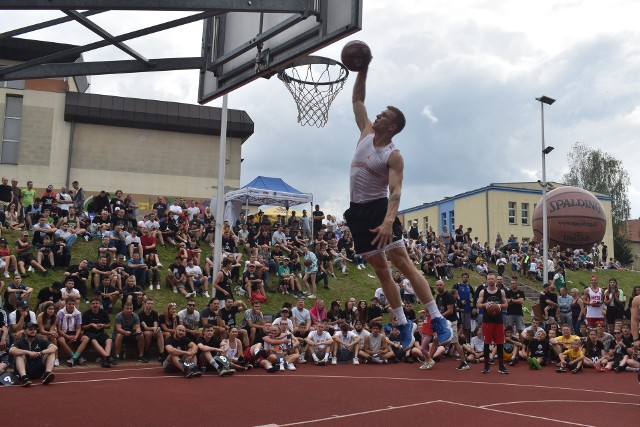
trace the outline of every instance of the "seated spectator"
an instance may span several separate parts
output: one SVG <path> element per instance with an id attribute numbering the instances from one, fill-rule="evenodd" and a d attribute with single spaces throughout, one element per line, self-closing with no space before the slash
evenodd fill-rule
<path id="1" fill-rule="evenodd" d="M 207 307 L 203 308 L 200 312 L 200 321 L 203 327 L 207 326 L 212 325 L 214 333 L 217 337 L 221 337 L 227 334 L 227 330 L 220 315 L 220 300 L 213 298 L 211 298 L 208 303 Z"/>
<path id="2" fill-rule="evenodd" d="M 139 309 L 143 304 L 146 298 L 145 290 L 140 286 L 137 285 L 136 277 L 134 275 L 130 275 L 127 279 L 125 285 L 122 290 L 122 294 L 123 308 L 126 303 L 132 303 L 134 311 Z"/>
<path id="3" fill-rule="evenodd" d="M 82 328 L 84 335 L 89 341 L 101 360 L 101 366 L 104 368 L 110 368 L 112 359 L 111 355 L 112 345 L 112 339 L 105 331 L 111 328 L 109 316 L 106 310 L 101 308 L 101 300 L 97 297 L 92 297 L 90 301 L 90 309 L 86 311 L 82 314 Z"/>
<path id="4" fill-rule="evenodd" d="M 565 323 L 562 327 L 562 334 L 554 339 L 550 339 L 549 343 L 555 354 L 559 356 L 562 353 L 571 348 L 572 342 L 576 340 L 580 340 L 580 338 L 575 335 L 572 335 L 570 326 Z"/>
<path id="5" fill-rule="evenodd" d="M 57 237 L 54 244 L 53 251 L 54 265 L 60 268 L 66 269 L 70 266 L 71 258 L 72 258 L 71 253 L 63 237 Z"/>
<path id="6" fill-rule="evenodd" d="M 197 368 L 197 358 L 198 346 L 186 336 L 186 331 L 184 326 L 178 324 L 174 333 L 167 338 L 165 342 L 165 352 L 167 355 L 163 362 L 163 369 L 167 372 L 182 372 L 186 378 L 197 377 L 203 375 Z"/>
<path id="7" fill-rule="evenodd" d="M 5 278 L 10 278 L 10 271 L 13 271 L 14 273 L 18 273 L 18 269 L 17 260 L 15 256 L 11 255 L 9 247 L 8 247 L 6 238 L 0 236 L 0 270 L 4 270 L 3 273 Z"/>
<path id="8" fill-rule="evenodd" d="M 527 344 L 527 360 L 530 368 L 539 370 L 546 364 L 549 359 L 550 353 L 550 349 L 548 340 L 546 340 L 546 334 L 544 330 L 538 331 L 534 334 L 532 330 L 528 330 L 527 334 L 530 338 Z"/>
<path id="9" fill-rule="evenodd" d="M 178 317 L 180 324 L 184 326 L 186 330 L 187 336 L 191 339 L 195 341 L 202 336 L 202 332 L 199 330 L 200 324 L 200 314 L 195 308 L 196 304 L 194 299 L 190 298 L 187 301 L 187 307 L 184 309 L 178 312 Z"/>
<path id="10" fill-rule="evenodd" d="M 115 353 L 114 360 L 118 363 L 121 353 L 123 343 L 135 343 L 138 354 L 138 361 L 142 363 L 147 363 L 148 361 L 144 354 L 144 338 L 140 326 L 140 321 L 138 315 L 133 310 L 133 303 L 125 303 L 122 312 L 118 313 L 115 318 L 115 328 L 114 333 Z"/>
<path id="11" fill-rule="evenodd" d="M 81 296 L 79 291 L 75 287 L 75 283 L 73 278 L 67 277 L 64 283 L 64 287 L 61 290 L 61 298 L 65 303 L 65 307 L 67 299 L 73 299 L 76 306 L 79 306 Z"/>
<path id="12" fill-rule="evenodd" d="M 88 337 L 82 334 L 82 315 L 76 307 L 76 300 L 73 298 L 67 298 L 65 301 L 65 307 L 60 310 L 57 314 L 58 339 L 58 346 L 71 357 L 66 362 L 71 368 L 75 365 L 85 365 L 86 359 L 81 356 L 84 350 L 90 341 Z M 70 346 L 77 346 L 75 352 Z"/>
<path id="13" fill-rule="evenodd" d="M 32 383 L 31 379 L 37 379 L 42 378 L 42 384 L 46 385 L 52 382 L 55 378 L 53 371 L 56 351 L 57 347 L 45 339 L 37 336 L 37 324 L 34 322 L 27 322 L 24 326 L 24 335 L 12 345 L 8 354 L 14 358 L 15 370 L 18 375 L 22 386 L 29 387 Z"/>
<path id="14" fill-rule="evenodd" d="M 360 364 L 357 356 L 360 340 L 360 336 L 356 333 L 349 330 L 349 326 L 346 324 L 342 324 L 337 332 L 333 336 L 334 345 L 332 363 L 335 361 L 341 363 L 351 363 L 355 365 Z"/>
<path id="15" fill-rule="evenodd" d="M 22 278 L 19 274 L 15 274 L 11 283 L 7 287 L 5 293 L 8 305 L 11 309 L 15 309 L 19 307 L 19 301 L 28 301 L 31 296 L 33 292 L 33 288 L 27 286 L 22 282 Z"/>
<path id="16" fill-rule="evenodd" d="M 55 262 L 53 250 L 53 243 L 49 235 L 45 235 L 42 240 L 42 242 L 36 245 L 36 260 L 38 264 L 51 268 L 52 270 L 55 269 Z M 49 272 L 45 270 L 44 274 L 48 276 Z"/>
<path id="17" fill-rule="evenodd" d="M 108 237 L 108 235 L 111 230 L 111 219 L 108 210 L 102 210 L 99 215 L 97 215 L 93 218 L 92 223 L 90 229 L 91 234 L 96 237 L 103 239 L 104 237 Z"/>
<path id="18" fill-rule="evenodd" d="M 363 347 L 359 350 L 359 357 L 364 359 L 365 363 L 369 363 L 371 362 L 381 364 L 387 364 L 389 359 L 394 358 L 394 353 L 390 349 L 387 340 L 381 332 L 381 323 L 375 322 L 370 325 L 370 334 L 365 338 Z"/>
<path id="19" fill-rule="evenodd" d="M 279 367 L 279 370 L 283 370 L 287 369 L 292 371 L 296 370 L 295 362 L 299 360 L 299 353 L 292 351 L 294 344 L 294 338 L 290 332 L 282 333 L 280 328 L 276 325 L 271 325 L 266 335 L 262 337 L 263 343 L 263 348 L 267 354 L 267 360 L 272 364 Z M 295 343 L 297 346 L 297 341 Z"/>
<path id="20" fill-rule="evenodd" d="M 329 333 L 324 330 L 324 323 L 318 323 L 315 330 L 311 331 L 305 340 L 307 344 L 307 356 L 312 359 L 316 365 L 324 365 L 328 363 L 331 352 L 331 348 L 333 341 Z"/>
<path id="21" fill-rule="evenodd" d="M 280 311 L 280 316 L 273 320 L 273 324 L 279 327 L 284 332 L 288 331 L 293 332 L 295 328 L 293 322 L 289 317 L 291 313 L 287 307 L 283 307 Z"/>
<path id="22" fill-rule="evenodd" d="M 176 303 L 169 303 L 165 308 L 164 312 L 159 317 L 159 321 L 160 327 L 163 333 L 163 337 L 165 341 L 171 336 L 175 334 L 176 328 L 180 323 L 177 314 Z"/>
<path id="23" fill-rule="evenodd" d="M 557 372 L 565 372 L 569 369 L 572 373 L 576 374 L 582 370 L 582 365 L 584 357 L 584 354 L 581 348 L 581 342 L 579 338 L 578 338 L 571 342 L 570 347 L 559 355 L 560 359 L 560 365 L 557 369 Z"/>
<path id="24" fill-rule="evenodd" d="M 149 358 L 149 350 L 153 339 L 155 338 L 157 345 L 159 357 L 159 361 L 163 362 L 162 354 L 164 350 L 164 341 L 163 332 L 159 324 L 159 314 L 153 309 L 154 305 L 154 300 L 148 297 L 145 301 L 143 309 L 138 314 L 140 321 L 141 330 L 142 330 L 144 338 L 144 354 L 147 359 Z"/>
<path id="25" fill-rule="evenodd" d="M 20 300 L 17 304 L 16 310 L 11 312 L 8 319 L 9 331 L 9 336 L 12 342 L 14 342 L 24 337 L 25 331 L 24 327 L 29 321 L 37 325 L 37 318 L 35 313 L 29 309 L 29 303 L 25 300 Z"/>
<path id="26" fill-rule="evenodd" d="M 251 346 L 257 342 L 262 342 L 262 338 L 264 335 L 263 327 L 265 324 L 264 317 L 260 309 L 260 302 L 252 302 L 252 310 L 244 310 L 241 328 L 245 329 L 249 335 L 249 339 Z"/>
<path id="27" fill-rule="evenodd" d="M 422 354 L 419 348 L 415 344 L 406 349 L 403 349 L 401 333 L 396 324 L 391 326 L 391 330 L 386 338 L 388 342 L 390 350 L 394 353 L 394 357 L 390 359 L 394 364 L 400 361 L 408 363 L 413 363 L 415 359 L 419 358 Z"/>
<path id="28" fill-rule="evenodd" d="M 249 296 L 250 301 L 265 302 L 267 298 L 264 286 L 264 282 L 256 271 L 256 264 L 252 263 L 248 265 L 248 269 L 243 275 L 243 282 L 245 290 Z"/>
<path id="29" fill-rule="evenodd" d="M 45 301 L 42 306 L 41 312 L 37 315 L 38 333 L 41 337 L 49 340 L 53 344 L 57 343 L 58 334 L 57 331 L 57 311 L 53 302 L 49 301 Z M 56 362 L 57 360 L 57 354 L 56 356 Z"/>
<path id="30" fill-rule="evenodd" d="M 101 308 L 106 311 L 110 314 L 121 295 L 122 291 L 116 288 L 111 282 L 110 278 L 107 276 L 101 276 L 101 284 L 97 286 L 94 292 L 100 298 L 101 302 Z"/>
<path id="31" fill-rule="evenodd" d="M 247 310 L 246 304 L 241 300 L 234 301 L 233 299 L 227 298 L 224 303 L 224 306 L 220 310 L 220 321 L 222 326 L 229 332 L 231 328 L 237 326 L 236 319 L 237 312 L 243 312 Z M 245 348 L 249 346 L 249 337 L 246 330 L 240 328 L 238 331 L 238 336 L 242 341 Z"/>
<path id="32" fill-rule="evenodd" d="M 471 337 L 470 344 L 466 345 L 463 345 L 463 349 L 465 352 L 467 360 L 472 363 L 484 363 L 484 341 L 481 327 L 477 327 L 473 332 L 473 337 Z"/>
<path id="33" fill-rule="evenodd" d="M 187 298 L 192 296 L 192 292 L 188 292 L 184 289 L 187 284 L 187 279 L 185 271 L 185 267 L 182 262 L 182 258 L 180 256 L 176 256 L 174 262 L 168 266 L 165 281 L 166 286 L 173 289 L 173 293 L 177 293 L 179 292 Z"/>
<path id="34" fill-rule="evenodd" d="M 32 244 L 29 240 L 29 231 L 23 231 L 19 239 L 15 243 L 16 258 L 20 275 L 24 277 L 28 276 L 28 272 L 24 269 L 27 266 L 30 273 L 36 269 L 43 273 L 46 273 L 46 269 L 39 264 L 33 256 L 32 249 Z"/>
<path id="35" fill-rule="evenodd" d="M 318 299 L 315 303 L 313 307 L 309 311 L 311 318 L 312 326 L 316 326 L 321 323 L 323 323 L 327 318 L 327 309 L 326 311 L 324 300 Z"/>
<path id="36" fill-rule="evenodd" d="M 36 223 L 42 212 L 43 206 L 40 199 L 38 197 L 34 199 L 33 203 L 28 205 L 24 207 L 25 212 L 24 217 L 26 225 L 28 229 L 32 229 L 34 223 Z"/>
<path id="37" fill-rule="evenodd" d="M 88 267 L 88 262 L 86 259 L 82 259 L 77 265 L 70 265 L 64 273 L 64 278 L 70 277 L 73 278 L 75 283 L 74 287 L 80 292 L 81 296 L 86 303 L 88 299 L 87 281 L 91 272 Z M 100 282 L 96 283 L 97 286 Z"/>
<path id="38" fill-rule="evenodd" d="M 232 375 L 236 372 L 235 369 L 230 368 L 228 359 L 222 355 L 223 351 L 220 347 L 220 339 L 214 335 L 214 330 L 213 325 L 208 325 L 203 328 L 203 335 L 198 340 L 198 359 L 204 373 L 209 366 L 218 372 L 220 376 L 225 376 Z"/>
<path id="39" fill-rule="evenodd" d="M 132 228 L 130 233 L 126 236 L 125 241 L 126 251 L 128 258 L 132 258 L 134 253 L 138 253 L 140 259 L 144 259 L 143 252 L 143 248 L 141 242 L 141 237 L 137 234 L 139 233 L 137 228 Z"/>
<path id="40" fill-rule="evenodd" d="M 192 295 L 188 296 L 196 296 L 198 293 L 207 298 L 211 298 L 208 292 L 208 286 L 209 282 L 207 277 L 203 274 L 201 268 L 195 262 L 194 258 L 187 258 L 187 265 L 185 268 L 185 274 L 187 278 L 188 287 L 192 290 Z"/>
<path id="41" fill-rule="evenodd" d="M 582 366 L 597 369 L 595 370 L 600 371 L 607 366 L 607 356 L 605 352 L 604 345 L 598 340 L 596 331 L 592 329 L 589 331 L 587 339 L 584 346 L 584 351 L 585 357 Z"/>
<path id="42" fill-rule="evenodd" d="M 98 261 L 103 257 L 107 257 L 107 265 L 109 265 L 116 259 L 117 251 L 115 247 L 110 246 L 109 240 L 109 236 L 104 236 L 101 241 L 101 244 L 97 247 L 98 253 L 97 257 Z"/>
<path id="43" fill-rule="evenodd" d="M 136 278 L 136 282 L 142 287 L 147 283 L 147 273 L 148 267 L 142 259 L 139 253 L 135 252 L 132 258 L 128 260 L 126 265 L 125 270 L 130 276 L 134 276 Z"/>

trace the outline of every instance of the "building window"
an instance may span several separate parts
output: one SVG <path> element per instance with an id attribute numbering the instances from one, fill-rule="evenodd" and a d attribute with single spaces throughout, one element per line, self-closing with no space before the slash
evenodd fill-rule
<path id="1" fill-rule="evenodd" d="M 449 217 L 451 226 L 451 230 L 453 230 L 455 227 L 455 215 L 454 211 L 449 211 Z"/>
<path id="2" fill-rule="evenodd" d="M 448 226 L 447 217 L 446 211 L 442 213 L 442 218 L 441 223 L 442 227 L 447 226 Z"/>
<path id="3" fill-rule="evenodd" d="M 428 231 L 429 227 L 429 218 L 430 217 L 426 216 L 424 217 L 423 218 L 423 230 L 426 237 L 426 232 Z"/>
<path id="4" fill-rule="evenodd" d="M 0 81 L 0 87 L 3 88 L 16 89 L 23 90 L 25 86 L 25 81 L 23 80 L 14 80 L 12 81 Z"/>
<path id="5" fill-rule="evenodd" d="M 21 123 L 22 119 L 22 97 L 12 96 L 7 96 L 2 139 L 2 146 L 0 152 L 0 163 L 11 164 L 18 164 L 19 147 Z"/>
<path id="6" fill-rule="evenodd" d="M 529 225 L 529 203 L 521 203 L 521 221 L 522 225 Z"/>
<path id="7" fill-rule="evenodd" d="M 516 202 L 508 202 L 508 220 L 509 224 L 516 224 Z"/>

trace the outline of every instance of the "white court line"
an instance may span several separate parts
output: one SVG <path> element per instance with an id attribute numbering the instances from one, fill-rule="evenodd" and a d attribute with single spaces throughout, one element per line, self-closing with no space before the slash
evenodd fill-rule
<path id="1" fill-rule="evenodd" d="M 514 415 L 528 418 L 532 418 L 538 420 L 543 420 L 557 423 L 566 424 L 583 427 L 596 427 L 592 425 L 573 422 L 556 419 L 535 415 L 531 415 L 514 412 L 495 409 L 479 406 L 464 404 L 455 402 L 451 402 L 445 401 L 447 403 L 468 408 L 477 409 L 481 409 L 487 411 L 496 412 L 501 414 L 510 415 Z"/>
<path id="2" fill-rule="evenodd" d="M 640 403 L 625 402 L 609 401 L 601 401 L 579 400 L 530 400 L 526 401 L 516 401 L 497 403 L 490 404 L 486 405 L 478 406 L 478 408 L 484 409 L 495 406 L 507 405 L 518 404 L 543 403 L 578 403 L 599 404 L 597 403 L 606 404 L 626 405 L 635 406 L 640 406 Z"/>
<path id="3" fill-rule="evenodd" d="M 92 374 L 93 373 L 106 374 L 116 372 L 125 372 L 135 370 L 135 371 L 146 370 L 150 370 L 155 369 L 160 370 L 163 368 L 159 365 L 158 367 L 149 367 L 139 368 L 133 367 L 130 369 L 125 368 L 115 369 L 105 369 L 107 368 L 100 369 L 80 371 L 64 370 L 55 370 L 56 377 L 67 375 Z"/>
<path id="4" fill-rule="evenodd" d="M 629 393 L 601 390 L 582 389 L 578 390 L 574 388 L 566 387 L 542 385 L 498 382 L 444 379 L 422 378 L 390 377 L 368 376 L 327 375 L 314 375 L 292 374 L 287 373 L 286 375 L 274 375 L 268 376 L 251 374 L 247 375 L 242 375 L 242 377 L 280 378 L 294 377 L 307 378 L 336 379 L 362 379 L 385 380 L 413 381 L 426 382 L 436 382 L 449 383 L 466 384 L 489 385 L 489 386 L 500 385 L 525 388 L 535 388 L 550 389 L 575 392 L 576 391 L 591 393 L 599 393 L 624 396 L 637 397 L 637 393 Z"/>
<path id="5" fill-rule="evenodd" d="M 427 405 L 435 403 L 442 403 L 443 401 L 436 400 L 438 401 L 421 402 L 419 403 L 397 406 L 390 406 L 383 408 L 366 411 L 352 413 L 339 415 L 334 415 L 327 417 L 290 423 L 280 424 L 270 424 L 262 426 L 258 426 L 256 427 L 277 426 L 282 427 L 299 425 L 303 424 L 314 423 L 325 421 L 331 421 L 339 419 L 382 412 L 388 411 L 408 408 Z"/>

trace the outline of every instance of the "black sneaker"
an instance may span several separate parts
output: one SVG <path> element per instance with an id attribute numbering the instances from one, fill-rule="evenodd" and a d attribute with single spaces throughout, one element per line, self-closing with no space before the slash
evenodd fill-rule
<path id="1" fill-rule="evenodd" d="M 469 370 L 470 368 L 466 361 L 461 361 L 460 365 L 455 369 L 460 370 Z"/>
<path id="2" fill-rule="evenodd" d="M 509 374 L 509 372 L 505 366 L 501 364 L 498 371 L 501 374 Z"/>
<path id="3" fill-rule="evenodd" d="M 112 356 L 109 361 L 111 365 L 118 365 L 119 361 L 119 356 Z"/>
<path id="4" fill-rule="evenodd" d="M 143 363 L 148 363 L 149 361 L 149 359 L 144 355 L 140 355 L 138 358 L 138 362 Z"/>
<path id="5" fill-rule="evenodd" d="M 490 366 L 486 365 L 485 366 L 482 370 L 481 373 L 484 374 L 489 374 L 490 370 Z"/>
<path id="6" fill-rule="evenodd" d="M 24 387 L 28 387 L 32 385 L 32 383 L 30 379 L 25 375 L 25 376 L 20 377 L 21 385 Z"/>
<path id="7" fill-rule="evenodd" d="M 277 372 L 279 369 L 279 365 L 273 365 L 267 369 L 267 372 L 272 373 Z"/>
<path id="8" fill-rule="evenodd" d="M 42 383 L 44 385 L 46 385 L 52 382 L 55 378 L 55 374 L 52 372 L 45 372 L 43 376 Z"/>
<path id="9" fill-rule="evenodd" d="M 109 358 L 106 358 L 101 361 L 101 367 L 106 368 L 111 368 L 111 364 L 108 359 Z"/>
<path id="10" fill-rule="evenodd" d="M 406 356 L 404 360 L 406 364 L 407 363 L 411 364 L 415 362 L 415 361 L 411 356 L 407 356 L 407 358 Z"/>
<path id="11" fill-rule="evenodd" d="M 253 365 L 249 364 L 248 364 L 244 366 L 244 370 L 246 371 L 251 370 L 253 369 Z"/>
<path id="12" fill-rule="evenodd" d="M 187 367 L 187 368 L 184 369 L 184 377 L 188 379 L 192 377 L 193 376 L 193 372 L 192 369 Z"/>

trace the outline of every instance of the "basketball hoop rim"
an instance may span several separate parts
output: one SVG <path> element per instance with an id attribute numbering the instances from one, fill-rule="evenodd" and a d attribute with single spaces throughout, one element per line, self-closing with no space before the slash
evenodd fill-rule
<path id="1" fill-rule="evenodd" d="M 293 82 L 318 86 L 331 85 L 345 81 L 349 74 L 348 68 L 340 62 L 327 57 L 317 56 L 308 56 L 299 58 L 291 62 L 283 69 L 277 73 L 278 78 L 284 82 Z M 345 71 L 344 75 L 340 78 L 326 82 L 316 82 L 298 79 L 291 76 L 286 73 L 286 70 L 300 66 L 311 65 L 315 64 L 324 65 L 336 65 L 340 67 Z"/>

